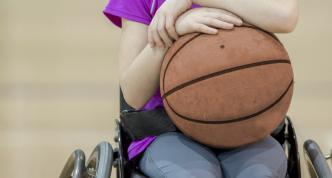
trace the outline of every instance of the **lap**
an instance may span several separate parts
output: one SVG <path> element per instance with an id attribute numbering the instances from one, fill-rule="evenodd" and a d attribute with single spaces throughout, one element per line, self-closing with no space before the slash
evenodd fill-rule
<path id="1" fill-rule="evenodd" d="M 168 132 L 170 133 L 163 134 L 154 139 L 144 152 L 139 161 L 139 167 L 142 172 L 148 176 L 152 178 L 166 177 L 169 178 L 203 178 L 217 178 L 215 177 L 221 178 L 222 176 L 220 168 L 220 164 L 218 159 L 215 154 L 210 148 L 200 144 L 194 141 L 181 132 Z"/>
<path id="2" fill-rule="evenodd" d="M 224 177 L 231 178 L 263 177 L 269 177 L 276 178 L 285 177 L 287 169 L 287 158 L 281 146 L 273 137 L 269 136 L 264 139 L 260 141 L 250 145 L 231 150 L 227 150 L 217 149 L 215 151 L 220 161 L 221 167 Z"/>
<path id="3" fill-rule="evenodd" d="M 171 178 L 184 177 L 193 178 L 197 177 L 216 178 L 226 177 L 224 178 L 257 177 L 279 177 L 275 174 L 285 175 L 286 165 L 282 165 L 284 160 L 287 164 L 287 159 L 281 147 L 276 140 L 271 137 L 268 137 L 261 141 L 251 145 L 232 150 L 216 149 L 201 144 L 191 139 L 181 132 L 170 132 L 156 137 L 141 155 L 138 161 L 139 167 L 143 173 L 152 178 L 166 177 Z M 256 175 L 259 171 L 260 175 Z"/>

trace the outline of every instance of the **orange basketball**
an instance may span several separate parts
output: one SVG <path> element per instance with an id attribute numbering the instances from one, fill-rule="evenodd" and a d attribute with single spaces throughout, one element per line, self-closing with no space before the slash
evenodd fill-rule
<path id="1" fill-rule="evenodd" d="M 274 131 L 284 118 L 290 105 L 293 91 L 293 72 L 289 57 L 286 50 L 276 36 L 259 28 L 244 22 L 242 26 L 236 26 L 231 30 L 219 29 L 218 35 L 212 35 L 200 33 L 194 33 L 183 36 L 174 43 L 165 56 L 160 75 L 160 89 L 166 111 L 176 126 L 186 135 L 199 143 L 216 148 L 233 148 L 256 142 L 264 138 Z"/>

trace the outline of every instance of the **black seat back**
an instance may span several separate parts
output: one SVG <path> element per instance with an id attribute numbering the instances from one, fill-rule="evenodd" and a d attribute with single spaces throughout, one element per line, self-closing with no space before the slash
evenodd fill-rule
<path id="1" fill-rule="evenodd" d="M 124 110 L 128 110 L 133 109 L 125 100 L 122 92 L 121 87 L 120 88 L 120 112 L 122 112 Z"/>
<path id="2" fill-rule="evenodd" d="M 122 139 L 122 143 L 123 153 L 124 151 L 123 157 L 124 161 L 130 160 L 128 158 L 128 156 L 127 151 L 130 145 L 133 140 L 130 138 L 128 134 L 125 134 L 123 129 L 121 129 L 121 134 L 123 138 Z M 134 109 L 125 101 L 122 91 L 120 86 L 120 112 L 124 110 L 127 110 Z"/>

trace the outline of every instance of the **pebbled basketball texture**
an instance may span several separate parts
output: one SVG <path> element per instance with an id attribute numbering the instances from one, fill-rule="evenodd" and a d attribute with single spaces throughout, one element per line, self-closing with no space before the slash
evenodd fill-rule
<path id="1" fill-rule="evenodd" d="M 244 22 L 242 26 L 236 26 L 231 30 L 219 29 L 217 35 L 198 33 L 187 34 L 179 38 L 167 52 L 162 65 L 160 77 L 160 91 L 166 111 L 176 126 L 186 135 L 199 143 L 216 148 L 234 148 L 253 143 L 264 138 L 274 131 L 284 118 L 290 105 L 293 92 L 293 70 L 287 52 L 277 37 L 273 34 L 252 25 Z"/>

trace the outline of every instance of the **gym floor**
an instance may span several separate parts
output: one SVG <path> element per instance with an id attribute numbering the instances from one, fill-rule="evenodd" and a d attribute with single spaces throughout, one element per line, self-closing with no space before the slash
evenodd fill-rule
<path id="1" fill-rule="evenodd" d="M 102 11 L 109 0 L 96 1 L 62 0 L 53 1 L 37 0 L 24 1 L 20 0 L 1 0 L 0 5 L 0 157 L 0 170 L 2 177 L 16 178 L 21 177 L 27 178 L 58 177 L 65 163 L 72 152 L 76 149 L 82 149 L 88 158 L 98 142 L 109 141 L 114 148 L 115 120 L 119 115 L 118 54 L 121 30 L 115 26 L 103 15 Z M 292 118 L 297 133 L 301 159 L 302 177 L 309 178 L 307 169 L 304 162 L 302 148 L 305 140 L 312 139 L 318 143 L 325 155 L 332 149 L 332 55 L 331 51 L 332 23 L 329 23 L 332 16 L 332 1 L 324 0 L 318 2 L 305 0 L 300 2 L 300 18 L 296 29 L 291 34 L 277 34 L 284 45 L 290 56 L 295 75 L 295 88 L 292 102 L 287 114 Z M 115 178 L 115 170 L 111 176 Z"/>

